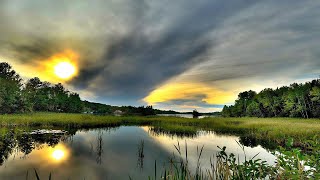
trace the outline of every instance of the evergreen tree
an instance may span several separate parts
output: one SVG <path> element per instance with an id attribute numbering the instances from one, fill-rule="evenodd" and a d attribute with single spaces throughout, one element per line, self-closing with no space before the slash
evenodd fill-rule
<path id="1" fill-rule="evenodd" d="M 20 91 L 22 88 L 21 80 L 20 75 L 16 73 L 8 63 L 0 63 L 0 113 L 13 113 L 19 111 L 23 111 L 21 110 L 25 109 L 20 106 L 23 104 L 24 100 L 21 96 L 21 92 Z"/>

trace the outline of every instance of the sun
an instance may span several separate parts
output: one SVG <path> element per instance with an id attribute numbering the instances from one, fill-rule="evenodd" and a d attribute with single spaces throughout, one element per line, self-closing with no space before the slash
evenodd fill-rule
<path id="1" fill-rule="evenodd" d="M 76 73 L 76 69 L 74 65 L 72 63 L 68 62 L 60 62 L 54 66 L 54 72 L 56 76 L 62 79 L 68 79 L 72 77 Z"/>
<path id="2" fill-rule="evenodd" d="M 65 50 L 54 54 L 53 54 L 49 57 L 48 58 L 41 61 L 39 68 L 39 72 L 43 72 L 41 78 L 47 81 L 54 83 L 64 83 L 69 81 L 73 78 L 77 76 L 79 72 L 79 56 L 75 51 L 68 49 Z"/>

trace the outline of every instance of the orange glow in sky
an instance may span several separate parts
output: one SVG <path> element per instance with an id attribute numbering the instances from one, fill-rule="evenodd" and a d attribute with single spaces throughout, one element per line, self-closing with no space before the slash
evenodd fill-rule
<path id="1" fill-rule="evenodd" d="M 78 67 L 77 63 L 78 59 L 78 55 L 74 52 L 70 50 L 65 50 L 64 52 L 55 54 L 51 56 L 51 57 L 47 59 L 45 64 L 46 66 L 46 74 L 42 76 L 47 77 L 44 79 L 49 79 L 55 81 L 66 81 L 70 80 L 78 74 Z"/>

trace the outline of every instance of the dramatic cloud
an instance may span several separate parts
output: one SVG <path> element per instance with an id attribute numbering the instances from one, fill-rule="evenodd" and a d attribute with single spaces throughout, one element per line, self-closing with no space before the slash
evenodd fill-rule
<path id="1" fill-rule="evenodd" d="M 0 58 L 13 64 L 24 77 L 38 76 L 47 80 L 53 80 L 38 69 L 47 59 L 66 50 L 71 50 L 79 56 L 78 63 L 79 69 L 78 76 L 65 83 L 68 87 L 81 93 L 82 97 L 110 104 L 127 105 L 153 104 L 157 107 L 183 110 L 198 109 L 209 111 L 221 108 L 223 104 L 231 104 L 240 91 L 249 89 L 260 90 L 264 87 L 274 87 L 295 81 L 316 78 L 320 72 L 320 54 L 318 50 L 320 39 L 320 21 L 316 18 L 320 16 L 320 2 L 310 0 L 302 1 L 296 0 L 272 1 L 242 0 L 204 0 L 194 1 L 190 0 L 164 1 L 153 0 L 147 1 L 141 0 L 131 1 L 127 0 L 111 1 L 96 0 L 88 1 L 65 1 L 33 0 L 29 1 L 7 0 L 0 2 Z"/>

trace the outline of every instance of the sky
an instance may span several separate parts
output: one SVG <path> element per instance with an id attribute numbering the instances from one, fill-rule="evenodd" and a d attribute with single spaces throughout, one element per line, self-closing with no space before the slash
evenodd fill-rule
<path id="1" fill-rule="evenodd" d="M 183 111 L 197 110 L 203 112 L 219 111 L 225 105 L 233 104 L 239 92 L 249 90 L 259 91 L 265 88 L 274 88 L 296 82 L 304 82 L 319 77 L 320 71 L 320 1 L 310 0 L 199 0 L 89 0 L 0 0 L 0 61 L 8 62 L 25 79 L 36 77 L 53 83 L 62 82 L 68 89 L 78 92 L 82 99 L 114 105 L 152 105 L 156 108 Z M 69 60 L 76 68 L 75 74 L 70 79 L 61 79 L 53 73 L 54 62 Z"/>

